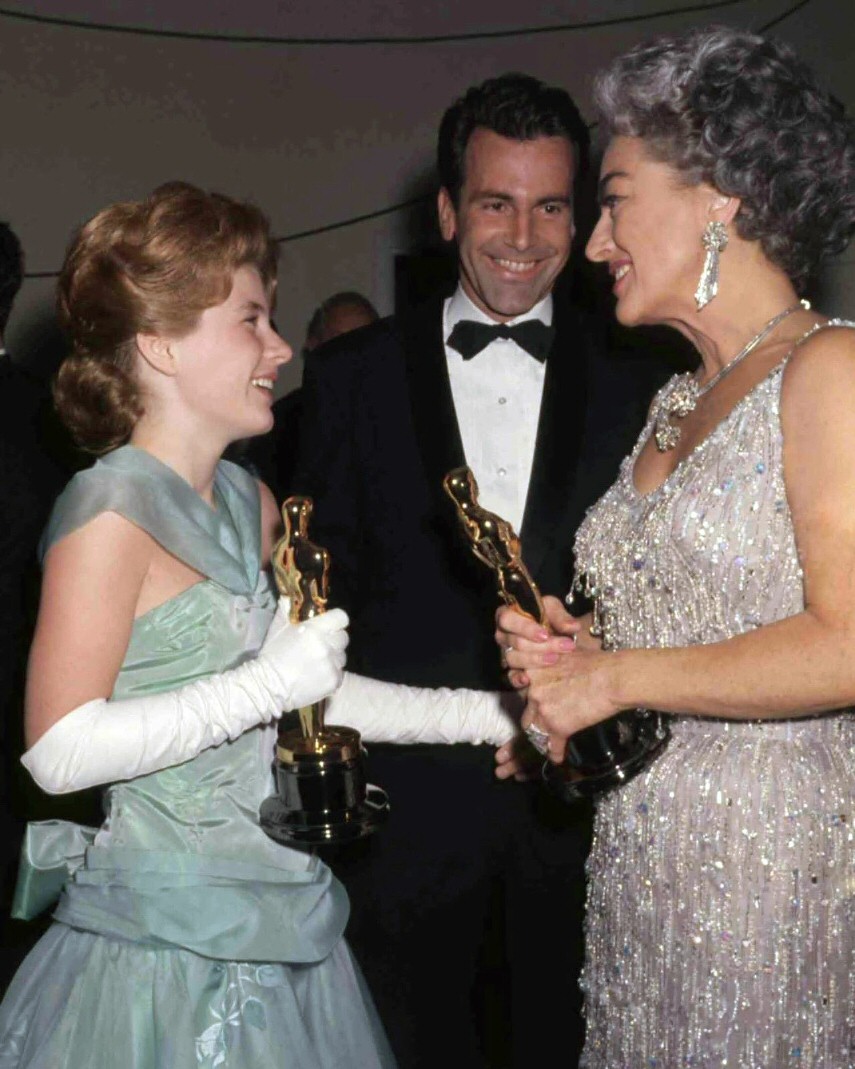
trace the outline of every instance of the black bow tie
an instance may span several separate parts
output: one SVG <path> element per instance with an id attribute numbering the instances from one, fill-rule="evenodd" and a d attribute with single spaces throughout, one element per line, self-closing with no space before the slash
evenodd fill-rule
<path id="1" fill-rule="evenodd" d="M 491 324 L 468 320 L 461 320 L 456 323 L 447 340 L 447 345 L 459 352 L 465 361 L 471 359 L 497 338 L 506 338 L 515 341 L 517 345 L 540 362 L 544 362 L 551 346 L 554 335 L 554 328 L 535 318 L 513 325 L 501 323 Z"/>

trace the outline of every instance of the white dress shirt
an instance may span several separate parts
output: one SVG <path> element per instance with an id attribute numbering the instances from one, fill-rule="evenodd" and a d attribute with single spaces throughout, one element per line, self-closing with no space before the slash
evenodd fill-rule
<path id="1" fill-rule="evenodd" d="M 522 522 L 531 473 L 546 367 L 510 339 L 497 339 L 468 361 L 446 343 L 455 323 L 462 319 L 494 324 L 494 320 L 475 306 L 459 285 L 454 295 L 445 301 L 443 312 L 443 338 L 454 404 L 466 459 L 478 482 L 480 505 L 509 521 L 518 533 Z M 552 295 L 548 295 L 525 314 L 511 320 L 510 325 L 536 318 L 551 326 L 553 309 Z"/>

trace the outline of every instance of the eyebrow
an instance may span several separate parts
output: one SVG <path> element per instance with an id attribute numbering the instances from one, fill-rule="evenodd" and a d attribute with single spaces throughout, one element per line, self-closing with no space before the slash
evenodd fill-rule
<path id="1" fill-rule="evenodd" d="M 486 190 L 481 190 L 476 193 L 473 199 L 480 200 L 498 200 L 509 203 L 513 202 L 515 198 L 512 194 L 505 192 Z M 558 194 L 548 195 L 540 198 L 536 201 L 536 205 L 540 205 L 548 203 L 562 203 L 568 205 L 571 203 L 571 198 L 568 194 Z"/>
<path id="2" fill-rule="evenodd" d="M 619 170 L 615 170 L 609 172 L 601 178 L 598 184 L 598 199 L 602 199 L 606 187 L 611 180 L 617 178 L 628 178 L 629 176 L 627 172 Z"/>
<path id="3" fill-rule="evenodd" d="M 243 302 L 239 308 L 239 312 L 250 311 L 266 312 L 267 308 L 256 301 L 250 299 Z"/>

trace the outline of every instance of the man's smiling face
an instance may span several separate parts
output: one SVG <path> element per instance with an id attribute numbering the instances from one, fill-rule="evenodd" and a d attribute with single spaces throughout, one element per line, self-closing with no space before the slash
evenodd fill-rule
<path id="1" fill-rule="evenodd" d="M 480 126 L 474 130 L 465 149 L 463 182 L 456 208 L 447 190 L 439 190 L 439 218 L 444 239 L 457 239 L 462 288 L 475 305 L 496 321 L 506 321 L 527 312 L 550 292 L 568 258 L 574 233 L 572 200 L 575 154 L 572 144 L 564 137 L 542 136 L 526 141 L 511 140 Z"/>

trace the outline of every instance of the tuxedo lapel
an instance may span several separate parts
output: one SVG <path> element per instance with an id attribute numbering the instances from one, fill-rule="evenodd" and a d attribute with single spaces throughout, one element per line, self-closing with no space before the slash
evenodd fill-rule
<path id="1" fill-rule="evenodd" d="M 567 532 L 559 532 L 559 526 L 572 492 L 583 433 L 587 395 L 587 334 L 577 315 L 570 308 L 562 311 L 556 305 L 556 335 L 548 358 L 532 468 L 521 532 L 523 555 L 529 570 L 536 575 L 555 536 L 568 536 Z"/>
<path id="2" fill-rule="evenodd" d="M 533 462 L 521 532 L 524 558 L 531 572 L 536 574 L 556 534 L 567 534 L 558 530 L 573 489 L 584 424 L 587 393 L 587 333 L 574 311 L 556 309 L 556 335 L 548 357 Z M 446 362 L 442 332 L 442 301 L 433 301 L 399 319 L 399 337 L 404 353 L 412 418 L 427 480 L 443 514 L 454 517 L 441 486 L 446 473 L 466 463 Z"/>
<path id="3" fill-rule="evenodd" d="M 404 353 L 411 410 L 418 444 L 431 490 L 444 505 L 449 505 L 442 488 L 444 476 L 451 470 L 466 463 L 455 410 L 442 337 L 442 301 L 432 301 L 400 319 L 400 339 Z"/>

